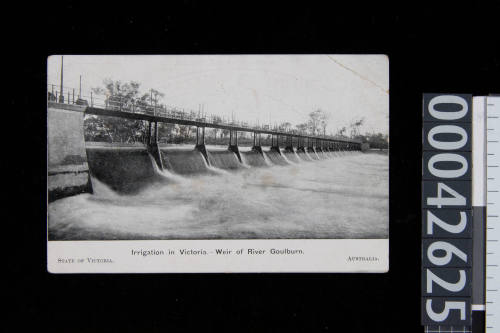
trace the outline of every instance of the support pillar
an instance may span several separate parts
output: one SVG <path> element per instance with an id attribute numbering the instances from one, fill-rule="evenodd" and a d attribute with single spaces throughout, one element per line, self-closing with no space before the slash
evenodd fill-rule
<path id="1" fill-rule="evenodd" d="M 159 122 L 155 121 L 154 129 L 155 135 L 154 139 L 154 143 L 158 143 L 158 123 Z"/>
<path id="2" fill-rule="evenodd" d="M 256 132 L 254 132 L 254 141 L 252 149 L 253 151 L 257 151 L 258 152 L 262 155 L 263 155 L 263 153 L 261 145 L 261 134 Z"/>
<path id="3" fill-rule="evenodd" d="M 148 151 L 154 159 L 157 165 L 160 170 L 164 170 L 163 161 L 161 156 L 161 152 L 159 148 L 158 141 L 158 122 L 154 122 L 154 136 L 153 133 L 153 126 L 152 122 L 149 122 L 148 130 L 148 134 L 147 149 Z"/>
<path id="4" fill-rule="evenodd" d="M 201 152 L 204 157 L 208 166 L 210 163 L 205 143 L 205 127 L 197 127 L 196 130 L 196 144 L 195 149 Z"/>
<path id="5" fill-rule="evenodd" d="M 325 141 L 324 143 L 323 141 L 323 149 L 325 152 L 329 152 L 330 151 L 329 146 L 329 141 Z"/>
<path id="6" fill-rule="evenodd" d="M 307 140 L 307 152 L 310 152 L 316 154 L 314 147 L 314 139 L 310 138 L 305 139 Z"/>
<path id="7" fill-rule="evenodd" d="M 303 137 L 298 137 L 297 140 L 297 152 L 304 152 L 305 154 L 304 139 Z"/>
<path id="8" fill-rule="evenodd" d="M 148 123 L 148 127 L 146 135 L 146 140 L 145 144 L 148 145 L 151 143 L 152 131 L 152 123 L 150 120 Z"/>
<path id="9" fill-rule="evenodd" d="M 285 151 L 289 152 L 293 152 L 295 151 L 293 147 L 293 136 L 287 136 L 286 138 Z"/>
<path id="10" fill-rule="evenodd" d="M 234 131 L 230 130 L 230 141 L 228 149 L 229 150 L 235 153 L 239 160 L 241 164 L 242 163 L 242 159 L 239 151 L 238 144 L 238 140 L 237 131 Z"/>
<path id="11" fill-rule="evenodd" d="M 323 152 L 322 147 L 322 141 L 319 139 L 315 139 L 315 144 L 316 142 L 315 146 L 316 146 L 315 148 L 316 152 Z"/>
<path id="12" fill-rule="evenodd" d="M 196 145 L 204 145 L 205 143 L 205 127 L 197 127 L 196 132 Z"/>
<path id="13" fill-rule="evenodd" d="M 272 144 L 270 149 L 271 151 L 275 151 L 279 153 L 281 156 L 281 152 L 279 146 L 279 135 L 276 135 L 276 139 L 274 141 L 274 137 L 275 135 L 273 133 L 272 138 Z"/>

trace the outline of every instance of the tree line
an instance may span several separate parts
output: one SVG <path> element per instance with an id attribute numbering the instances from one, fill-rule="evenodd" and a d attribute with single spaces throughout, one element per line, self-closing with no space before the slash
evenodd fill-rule
<path id="1" fill-rule="evenodd" d="M 334 133 L 326 133 L 330 117 L 329 113 L 320 108 L 309 113 L 306 121 L 294 126 L 288 122 L 283 122 L 273 127 L 281 131 L 314 136 L 324 136 L 357 139 L 370 144 L 371 147 L 383 149 L 388 147 L 388 136 L 381 133 L 360 134 L 360 129 L 364 122 L 364 119 L 353 120 L 348 126 L 343 126 Z M 141 120 L 133 120 L 114 117 L 103 117 L 88 115 L 84 121 L 85 137 L 86 141 L 111 142 L 125 143 L 146 142 L 148 129 L 148 122 Z M 157 90 L 150 88 L 147 92 L 141 91 L 140 83 L 133 81 L 124 83 L 120 81 L 114 81 L 110 79 L 105 79 L 102 87 L 92 88 L 93 93 L 118 98 L 124 105 L 133 104 L 137 107 L 154 105 L 158 107 L 166 107 L 163 103 L 164 94 Z M 158 123 L 159 141 L 165 143 L 190 143 L 195 141 L 197 127 L 165 123 Z M 206 141 L 210 144 L 225 144 L 229 135 L 229 130 L 212 128 L 207 128 L 205 134 Z M 251 142 L 251 133 L 243 133 L 239 135 L 240 143 Z M 210 120 L 215 123 L 223 123 L 221 116 L 213 115 Z M 270 138 L 263 136 L 263 144 Z"/>

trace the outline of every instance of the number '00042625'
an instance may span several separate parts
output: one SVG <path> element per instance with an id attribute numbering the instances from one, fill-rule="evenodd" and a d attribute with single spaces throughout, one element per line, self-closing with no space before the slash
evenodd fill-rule
<path id="1" fill-rule="evenodd" d="M 463 94 L 424 94 L 423 105 L 422 201 L 422 325 L 470 325 L 471 267 L 472 236 L 471 231 L 471 137 L 471 104 L 472 96 Z"/>

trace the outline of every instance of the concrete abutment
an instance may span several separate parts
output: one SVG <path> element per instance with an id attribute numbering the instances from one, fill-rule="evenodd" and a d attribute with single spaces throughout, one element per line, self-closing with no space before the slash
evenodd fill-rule
<path id="1" fill-rule="evenodd" d="M 92 193 L 92 186 L 90 178 L 89 169 L 85 147 L 84 130 L 84 115 L 85 107 L 74 105 L 66 105 L 49 102 L 47 112 L 47 157 L 48 177 L 47 181 L 49 202 L 72 195 L 83 193 Z"/>

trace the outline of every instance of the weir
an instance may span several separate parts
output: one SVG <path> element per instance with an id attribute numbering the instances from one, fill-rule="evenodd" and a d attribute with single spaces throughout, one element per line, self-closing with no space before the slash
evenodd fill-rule
<path id="1" fill-rule="evenodd" d="M 279 147 L 271 147 L 269 151 L 265 152 L 264 152 L 267 158 L 274 164 L 283 166 L 290 165 L 282 155 L 280 151 L 279 152 Z"/>
<path id="2" fill-rule="evenodd" d="M 153 163 L 156 163 L 152 159 L 146 147 L 117 147 L 89 146 L 86 150 L 88 161 L 92 176 L 96 177 L 100 181 L 111 187 L 114 190 L 120 193 L 133 194 L 138 192 L 147 186 L 162 179 L 156 172 Z"/>
<path id="3" fill-rule="evenodd" d="M 366 149 L 366 145 L 362 146 L 360 142 L 336 138 L 319 138 L 297 133 L 285 132 L 259 127 L 244 127 L 232 124 L 208 122 L 204 120 L 171 117 L 166 110 L 154 108 L 154 112 L 150 113 L 136 109 L 128 112 L 125 105 L 113 109 L 93 107 L 93 103 L 82 105 L 55 102 L 49 99 L 47 115 L 48 127 L 47 141 L 48 145 L 48 202 L 64 197 L 82 193 L 92 193 L 91 175 L 109 186 L 114 190 L 121 193 L 135 193 L 150 183 L 165 180 L 156 170 L 167 170 L 184 175 L 207 173 L 214 173 L 210 166 L 222 169 L 239 169 L 243 164 L 256 167 L 263 167 L 271 164 L 286 165 L 290 162 L 308 161 L 312 159 L 327 158 L 330 151 Z M 97 145 L 85 144 L 83 123 L 85 114 L 116 117 L 135 120 L 144 120 L 148 122 L 145 146 L 124 147 L 119 144 Z M 194 149 L 180 149 L 161 146 L 158 141 L 158 122 L 170 123 L 189 126 L 196 126 L 196 143 Z M 205 127 L 229 130 L 229 144 L 227 150 L 207 150 L 205 143 Z M 253 146 L 251 151 L 240 152 L 238 144 L 238 131 L 253 132 Z M 269 151 L 264 152 L 261 145 L 261 133 L 271 134 L 271 146 Z M 297 143 L 294 149 L 294 137 Z M 279 146 L 284 145 L 283 152 Z"/>
<path id="4" fill-rule="evenodd" d="M 313 160 L 319 160 L 319 158 L 313 146 L 313 139 L 309 138 L 307 138 L 307 146 L 306 151 L 309 157 Z"/>
<path id="5" fill-rule="evenodd" d="M 199 147 L 188 149 L 182 149 L 166 147 L 160 147 L 162 161 L 165 168 L 174 173 L 182 175 L 208 174 L 213 173 L 209 168 L 209 166 L 202 152 L 200 152 Z"/>
<path id="6" fill-rule="evenodd" d="M 211 166 L 222 169 L 229 170 L 233 170 L 238 169 L 242 167 L 242 163 L 234 152 L 228 149 L 228 150 L 208 150 L 208 156 Z"/>
<path id="7" fill-rule="evenodd" d="M 264 154 L 261 147 L 255 147 L 250 151 L 241 153 L 241 156 L 244 164 L 253 167 L 267 167 L 269 166 L 266 161 Z M 260 149 L 260 151 L 259 152 L 256 148 Z"/>

